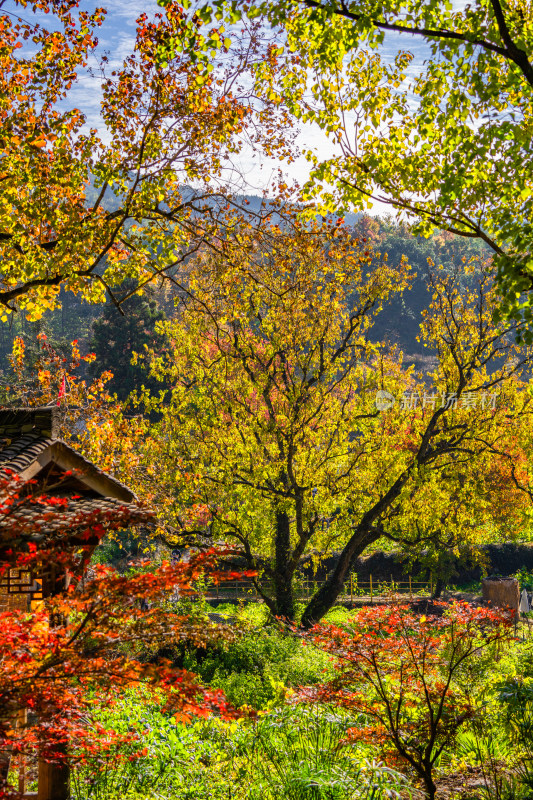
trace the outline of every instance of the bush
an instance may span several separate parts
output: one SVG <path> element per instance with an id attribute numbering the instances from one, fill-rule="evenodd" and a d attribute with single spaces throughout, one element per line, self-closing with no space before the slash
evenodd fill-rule
<path id="1" fill-rule="evenodd" d="M 218 648 L 202 652 L 190 651 L 185 654 L 182 664 L 185 668 L 198 674 L 202 682 L 223 690 L 231 703 L 238 707 L 245 705 L 262 710 L 285 695 L 284 689 L 303 684 L 313 684 L 324 679 L 324 672 L 329 666 L 329 660 L 327 656 L 311 647 L 307 647 L 298 639 L 277 627 L 263 628 L 249 628 L 242 635 Z"/>
<path id="2" fill-rule="evenodd" d="M 95 711 L 96 723 L 123 735 L 137 734 L 138 740 L 135 744 L 115 745 L 105 754 L 101 753 L 95 756 L 85 752 L 83 761 L 72 772 L 72 800 L 142 800 L 160 798 L 176 800 L 228 800 L 228 776 L 233 776 L 233 762 L 241 751 L 241 740 L 248 733 L 236 723 L 224 723 L 216 719 L 191 721 L 183 720 L 162 712 L 157 697 L 146 692 L 133 692 L 111 707 L 100 707 Z"/>

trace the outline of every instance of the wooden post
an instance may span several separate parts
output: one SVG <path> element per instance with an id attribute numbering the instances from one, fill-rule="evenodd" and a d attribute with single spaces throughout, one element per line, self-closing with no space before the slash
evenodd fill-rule
<path id="1" fill-rule="evenodd" d="M 433 596 L 433 581 L 432 572 L 430 572 L 430 595 Z"/>
<path id="2" fill-rule="evenodd" d="M 70 774 L 70 770 L 67 764 L 60 765 L 56 764 L 51 764 L 39 759 L 38 772 L 38 787 L 37 800 L 69 800 L 70 796 L 69 780 Z"/>
<path id="3" fill-rule="evenodd" d="M 411 575 L 409 575 L 409 588 L 410 600 L 412 603 L 412 584 Z"/>
<path id="4" fill-rule="evenodd" d="M 353 575 L 354 574 L 350 573 L 350 602 L 353 607 Z"/>
<path id="5" fill-rule="evenodd" d="M 373 587 L 372 580 L 372 576 L 370 573 L 370 593 L 371 605 L 373 601 Z"/>
<path id="6" fill-rule="evenodd" d="M 62 763 L 49 763 L 39 758 L 38 767 L 38 785 L 37 800 L 70 800 L 70 766 L 66 760 Z M 65 575 L 52 573 L 47 586 L 43 580 L 43 597 L 53 596 L 64 591 Z M 57 748 L 58 753 L 67 756 L 67 744 Z M 49 625 L 53 626 L 52 618 Z"/>
<path id="7" fill-rule="evenodd" d="M 26 772 L 25 757 L 22 755 L 18 755 L 18 790 L 21 795 L 24 795 L 26 791 Z"/>
<path id="8" fill-rule="evenodd" d="M 18 790 L 22 796 L 26 791 L 26 761 L 24 755 L 20 754 L 18 758 Z M 27 724 L 27 709 L 19 709 L 17 727 L 25 728 Z"/>

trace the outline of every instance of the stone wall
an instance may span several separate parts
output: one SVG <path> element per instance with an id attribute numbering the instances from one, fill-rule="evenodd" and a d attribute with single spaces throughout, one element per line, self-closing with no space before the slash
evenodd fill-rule
<path id="1" fill-rule="evenodd" d="M 454 575 L 449 582 L 460 585 L 480 580 L 484 574 L 511 575 L 524 567 L 533 572 L 533 544 L 521 544 L 505 543 L 484 545 L 481 549 L 485 562 L 485 567 L 456 559 L 452 564 Z M 420 562 L 415 562 L 411 568 L 400 552 L 389 552 L 377 551 L 358 559 L 354 572 L 360 581 L 368 581 L 371 574 L 374 579 L 385 581 L 396 581 L 405 580 L 410 575 L 414 578 L 429 579 L 428 569 L 423 567 Z M 307 577 L 315 577 L 319 580 L 324 580 L 335 564 L 335 556 L 322 559 L 315 576 L 311 559 L 305 560 L 302 572 Z"/>

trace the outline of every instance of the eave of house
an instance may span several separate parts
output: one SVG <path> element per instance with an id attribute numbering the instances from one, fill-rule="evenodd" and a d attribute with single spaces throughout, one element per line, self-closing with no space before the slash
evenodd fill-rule
<path id="1" fill-rule="evenodd" d="M 41 453 L 37 457 L 35 461 L 18 474 L 24 481 L 37 478 L 42 471 L 52 463 L 65 472 L 70 471 L 74 472 L 78 480 L 92 490 L 104 497 L 114 498 L 127 503 L 132 502 L 137 499 L 134 493 L 126 486 L 116 479 L 96 467 L 61 440 L 55 440 Z"/>
<path id="2" fill-rule="evenodd" d="M 129 488 L 115 478 L 99 469 L 62 440 L 43 437 L 36 434 L 26 434 L 16 440 L 12 441 L 0 451 L 0 470 L 9 470 L 17 474 L 23 481 L 38 480 L 40 475 L 52 465 L 65 472 L 72 471 L 78 480 L 90 490 L 103 497 L 113 498 L 128 503 L 137 501 L 136 496 Z"/>

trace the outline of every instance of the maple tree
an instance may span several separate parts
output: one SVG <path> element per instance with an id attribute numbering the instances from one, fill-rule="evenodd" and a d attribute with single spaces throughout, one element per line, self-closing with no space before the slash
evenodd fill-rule
<path id="1" fill-rule="evenodd" d="M 199 16 L 190 16 L 174 1 L 151 21 L 145 13 L 139 17 L 135 45 L 121 69 L 111 72 L 102 58 L 101 128 L 85 131 L 86 116 L 68 101 L 78 74 L 87 68 L 89 55 L 95 55 L 97 30 L 106 15 L 100 7 L 92 13 L 81 9 L 77 0 L 16 0 L 13 14 L 0 10 L 0 149 L 2 165 L 0 197 L 0 249 L 3 267 L 0 285 L 1 319 L 20 309 L 34 318 L 58 304 L 60 285 L 96 303 L 108 297 L 118 305 L 126 296 L 112 290 L 130 276 L 138 286 L 178 269 L 198 245 L 220 229 L 228 215 L 224 171 L 228 158 L 240 148 L 253 114 L 250 92 L 244 90 L 241 79 L 255 55 L 253 46 L 226 57 L 227 43 L 220 27 L 205 25 Z M 261 142 L 262 126 L 274 120 L 265 107 L 256 105 L 257 125 L 250 128 L 249 141 Z M 182 43 L 160 59 L 162 44 L 175 38 Z M 271 134 L 266 147 L 282 146 L 280 137 Z"/>
<path id="2" fill-rule="evenodd" d="M 215 712 L 225 716 L 234 714 L 221 693 L 201 687 L 193 675 L 166 662 L 143 659 L 142 653 L 180 639 L 200 645 L 230 635 L 226 629 L 191 619 L 181 610 L 168 607 L 168 596 L 178 591 L 181 598 L 197 593 L 196 581 L 235 579 L 236 573 L 221 574 L 216 565 L 219 554 L 212 550 L 196 554 L 187 563 L 165 564 L 155 568 L 143 563 L 130 575 L 120 575 L 109 568 L 96 565 L 88 579 L 82 576 L 91 552 L 106 531 L 138 523 L 147 518 L 148 512 L 141 507 L 120 506 L 89 511 L 78 506 L 75 497 L 55 497 L 5 471 L 0 481 L 0 581 L 9 571 L 21 569 L 50 586 L 44 600 L 32 602 L 31 611 L 22 607 L 0 612 L 0 796 L 9 797 L 11 791 L 6 783 L 12 754 L 38 752 L 40 758 L 61 765 L 67 772 L 75 752 L 78 759 L 127 741 L 122 737 L 91 723 L 94 702 L 112 703 L 124 689 L 142 683 L 156 688 L 160 703 L 183 718 Z M 26 708 L 33 713 L 23 724 L 15 725 L 18 712 Z"/>
<path id="3" fill-rule="evenodd" d="M 423 783 L 426 796 L 432 800 L 437 792 L 433 768 L 439 757 L 452 746 L 458 729 L 476 715 L 475 685 L 483 664 L 483 655 L 490 655 L 495 645 L 512 639 L 512 613 L 488 608 L 474 608 L 465 603 L 435 604 L 438 614 L 419 615 L 410 606 L 382 606 L 362 609 L 342 627 L 331 625 L 316 626 L 307 636 L 314 645 L 332 655 L 335 665 L 335 678 L 324 684 L 299 690 L 297 700 L 332 704 L 363 715 L 361 727 L 349 729 L 345 744 L 366 741 L 382 748 L 387 758 L 411 768 Z"/>
<path id="4" fill-rule="evenodd" d="M 295 575 L 303 557 L 335 553 L 335 567 L 304 609 L 302 624 L 308 626 L 320 619 L 336 600 L 358 556 L 384 536 L 414 555 L 427 547 L 457 549 L 469 541 L 475 549 L 491 529 L 515 536 L 527 525 L 530 505 L 530 455 L 523 449 L 519 482 L 511 484 L 504 479 L 517 451 L 515 438 L 531 422 L 531 400 L 524 377 L 532 354 L 511 340 L 521 322 L 498 328 L 491 317 L 498 300 L 490 265 L 476 262 L 451 274 L 434 269 L 430 282 L 434 298 L 423 319 L 421 337 L 437 354 L 437 367 L 421 381 L 401 363 L 401 355 L 369 341 L 369 328 L 386 295 L 407 283 L 406 265 L 378 264 L 368 243 L 358 242 L 341 226 L 311 229 L 296 226 L 291 230 L 273 227 L 259 239 L 256 232 L 241 233 L 241 246 L 224 259 L 206 252 L 191 266 L 178 319 L 161 326 L 172 345 L 167 353 L 152 354 L 151 370 L 173 386 L 163 397 L 145 397 L 146 407 L 162 415 L 141 450 L 165 498 L 164 515 L 169 541 L 232 541 L 251 569 L 257 569 L 256 588 L 273 613 L 293 619 Z"/>
<path id="5" fill-rule="evenodd" d="M 482 241 L 492 250 L 502 291 L 498 312 L 531 320 L 531 278 L 532 248 L 531 229 L 532 177 L 529 154 L 533 80 L 533 19 L 529 4 L 520 0 L 477 0 L 464 6 L 423 0 L 378 4 L 365 0 L 307 0 L 276 3 L 258 1 L 239 5 L 252 16 L 261 15 L 268 21 L 268 36 L 274 26 L 278 37 L 271 47 L 271 58 L 263 60 L 258 73 L 262 91 L 288 107 L 299 121 L 316 123 L 333 144 L 331 157 L 309 150 L 313 171 L 305 193 L 310 204 L 338 214 L 339 208 L 364 208 L 376 201 L 387 205 L 413 224 L 415 230 L 427 235 L 436 227 Z M 522 333 L 531 337 L 530 325 Z"/>

